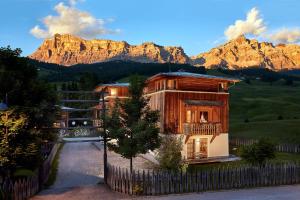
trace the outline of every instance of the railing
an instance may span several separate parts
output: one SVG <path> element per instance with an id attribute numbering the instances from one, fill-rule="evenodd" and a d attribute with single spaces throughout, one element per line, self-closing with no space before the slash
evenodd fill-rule
<path id="1" fill-rule="evenodd" d="M 221 133 L 221 123 L 183 123 L 183 133 L 186 135 L 216 135 Z"/>

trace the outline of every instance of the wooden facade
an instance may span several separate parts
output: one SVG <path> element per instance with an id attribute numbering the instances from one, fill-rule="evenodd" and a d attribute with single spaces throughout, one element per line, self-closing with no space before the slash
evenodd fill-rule
<path id="1" fill-rule="evenodd" d="M 149 105 L 151 109 L 160 111 L 160 118 L 159 125 L 161 133 L 171 133 L 177 136 L 183 136 L 184 140 L 183 154 L 185 158 L 194 160 L 200 158 L 228 156 L 228 144 L 229 114 L 229 98 L 228 87 L 239 80 L 222 77 L 182 72 L 170 72 L 168 73 L 161 73 L 151 77 L 146 82 L 146 86 L 144 90 L 144 95 L 149 98 Z M 105 85 L 98 88 L 107 87 L 108 91 L 115 87 L 118 89 L 117 96 L 125 98 L 128 93 L 128 89 L 113 86 L 115 85 Z"/>

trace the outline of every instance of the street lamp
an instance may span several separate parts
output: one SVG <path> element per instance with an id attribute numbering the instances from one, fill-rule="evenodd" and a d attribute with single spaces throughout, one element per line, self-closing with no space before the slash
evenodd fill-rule
<path id="1" fill-rule="evenodd" d="M 107 93 L 106 91 L 107 87 L 104 87 L 100 92 L 100 100 L 99 104 L 102 103 L 101 109 L 102 111 L 102 117 L 101 115 L 102 120 L 103 136 L 103 141 L 104 147 L 103 145 L 104 151 L 103 155 L 104 167 L 104 183 L 107 184 L 107 141 L 106 124 L 106 109 L 105 100 L 105 96 Z"/>

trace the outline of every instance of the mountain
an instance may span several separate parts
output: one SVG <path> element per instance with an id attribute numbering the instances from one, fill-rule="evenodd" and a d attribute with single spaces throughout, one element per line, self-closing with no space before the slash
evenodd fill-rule
<path id="1" fill-rule="evenodd" d="M 248 39 L 243 35 L 224 44 L 212 49 L 209 51 L 190 58 L 186 55 L 181 47 L 168 47 L 160 46 L 150 42 L 139 45 L 130 45 L 124 41 L 100 40 L 87 40 L 68 34 L 57 34 L 52 38 L 46 39 L 40 47 L 32 54 L 28 57 L 35 60 L 67 66 L 78 64 L 87 64 L 117 60 L 140 62 L 141 63 L 166 63 L 189 64 L 197 66 L 204 66 L 208 68 L 220 67 L 230 69 L 238 69 L 252 67 L 258 67 L 270 69 L 276 71 L 286 69 L 300 69 L 300 46 L 295 44 L 282 44 L 276 45 L 266 42 L 259 42 L 254 39 Z"/>
<path id="2" fill-rule="evenodd" d="M 197 65 L 204 66 L 207 68 L 220 67 L 224 67 L 229 69 L 233 69 L 253 67 L 259 67 L 271 69 L 276 71 L 286 69 L 300 69 L 300 46 L 293 44 L 281 44 L 274 46 L 272 43 L 262 42 L 261 43 L 254 39 L 248 39 L 242 36 L 230 41 L 225 44 L 218 47 L 212 49 L 208 52 L 200 54 L 191 58 L 193 65 Z"/>
<path id="3" fill-rule="evenodd" d="M 116 60 L 129 60 L 144 63 L 178 63 L 180 64 L 189 63 L 189 58 L 181 47 L 166 47 L 157 45 L 149 42 L 138 45 L 130 45 L 124 41 L 100 40 L 96 39 L 92 40 L 87 40 L 68 34 L 55 34 L 54 38 L 46 39 L 42 44 L 37 50 L 37 51 L 30 55 L 29 58 L 45 62 L 58 64 L 66 66 L 69 66 L 82 63 L 82 64 L 86 64 Z"/>

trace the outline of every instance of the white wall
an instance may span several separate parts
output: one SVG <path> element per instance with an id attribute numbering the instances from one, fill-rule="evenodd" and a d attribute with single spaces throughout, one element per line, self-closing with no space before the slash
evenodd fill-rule
<path id="1" fill-rule="evenodd" d="M 223 133 L 215 137 L 212 143 L 210 143 L 211 139 L 214 136 L 210 135 L 196 135 L 189 137 L 192 139 L 203 138 L 207 138 L 208 140 L 208 157 L 214 157 L 229 156 L 229 148 L 228 133 Z M 185 144 L 183 145 L 182 156 L 186 158 L 187 156 L 187 145 Z M 185 141 L 185 136 L 183 139 L 183 144 Z"/>
<path id="2" fill-rule="evenodd" d="M 229 156 L 229 147 L 228 134 L 223 133 L 223 134 L 218 135 L 213 141 L 214 142 L 210 143 L 209 144 L 208 157 L 228 156 Z M 209 141 L 210 142 L 210 138 Z"/>

